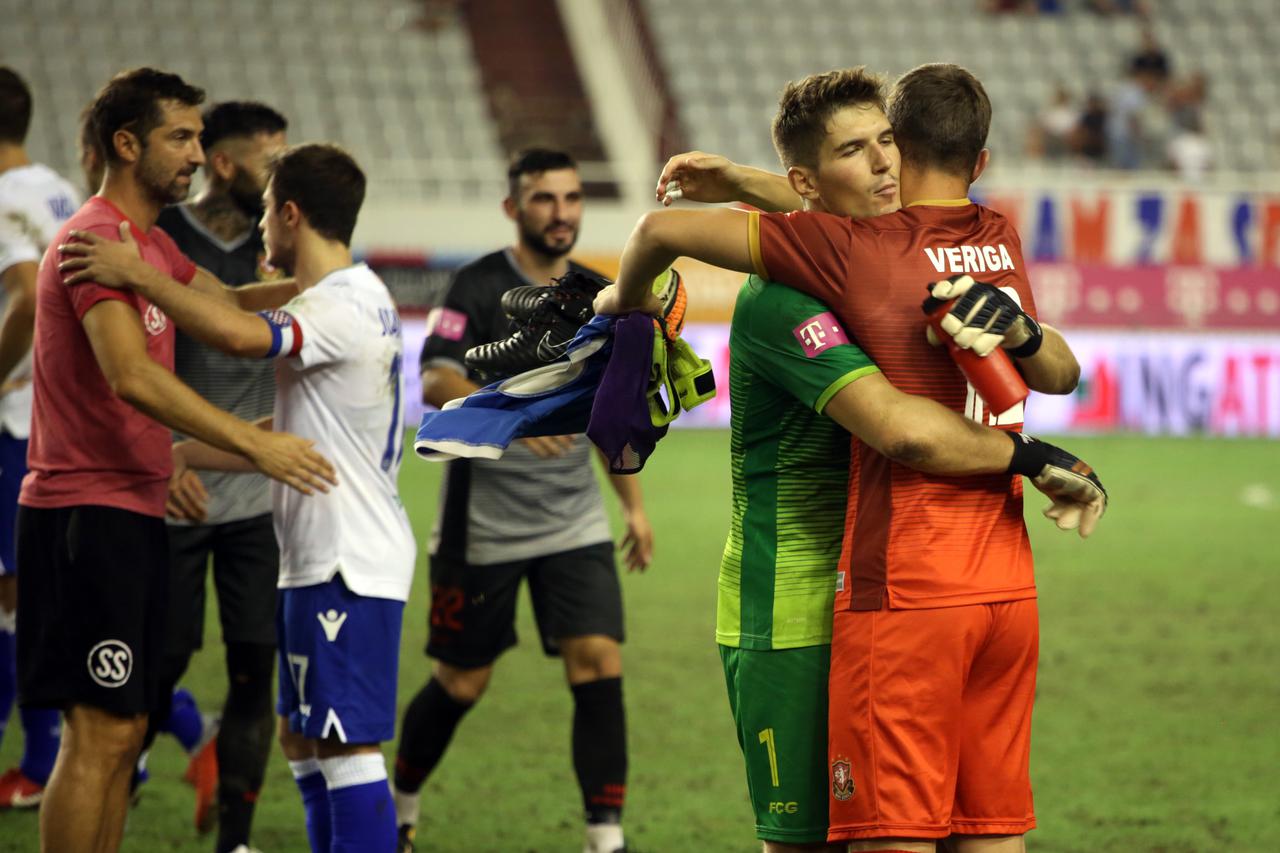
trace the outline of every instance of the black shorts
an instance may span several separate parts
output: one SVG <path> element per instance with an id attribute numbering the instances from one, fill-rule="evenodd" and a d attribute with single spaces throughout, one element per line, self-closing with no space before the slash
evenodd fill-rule
<path id="1" fill-rule="evenodd" d="M 17 635 L 19 696 L 23 706 L 64 708 L 81 703 L 123 715 L 150 713 L 160 704 L 159 657 L 164 641 L 169 579 L 169 554 L 164 519 L 97 505 L 42 510 L 20 505 L 17 518 L 17 560 L 28 570 L 21 576 Z"/>
<path id="2" fill-rule="evenodd" d="M 277 643 L 275 627 L 279 554 L 271 513 L 246 519 L 213 525 L 182 526 L 172 525 L 168 527 L 171 558 L 170 623 L 166 652 L 187 655 L 202 647 L 206 606 L 206 580 L 210 557 L 213 562 L 213 576 L 224 643 L 252 643 L 273 646 Z"/>
<path id="3" fill-rule="evenodd" d="M 559 639 L 590 635 L 603 635 L 624 640 L 621 592 L 610 541 L 571 550 L 514 562 L 478 566 L 433 555 L 429 561 L 432 592 L 427 655 L 462 669 L 490 665 L 502 652 L 516 644 L 515 613 L 520 580 L 527 576 L 536 620 L 546 655 L 557 655 Z"/>

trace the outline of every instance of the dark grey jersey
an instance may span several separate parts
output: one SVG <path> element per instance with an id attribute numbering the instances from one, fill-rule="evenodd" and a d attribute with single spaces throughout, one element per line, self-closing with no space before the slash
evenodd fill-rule
<path id="1" fill-rule="evenodd" d="M 272 415 L 275 394 L 274 361 L 233 357 L 200 343 L 179 330 L 175 342 L 175 374 L 211 403 L 245 420 L 253 421 Z M 224 242 L 204 227 L 186 205 L 165 208 L 156 222 L 196 264 L 207 269 L 227 285 L 237 286 L 262 280 L 271 272 L 265 268 L 265 252 L 256 226 L 234 242 Z M 199 472 L 210 497 L 208 517 L 204 524 L 216 524 L 235 521 L 270 513 L 271 503 L 267 478 L 259 473 Z"/>
<path id="2" fill-rule="evenodd" d="M 519 442 L 514 442 L 500 460 L 465 459 L 448 462 L 437 519 L 430 544 L 431 553 L 479 565 L 526 559 L 608 541 L 612 538 L 591 459 L 593 446 L 580 434 L 567 454 L 558 458 L 541 459 Z M 420 363 L 423 370 L 442 367 L 456 370 L 481 385 L 491 380 L 466 369 L 463 356 L 470 347 L 507 337 L 515 329 L 498 304 L 502 293 L 514 287 L 533 284 L 521 274 L 509 249 L 484 256 L 454 273 L 442 303 L 430 314 Z M 572 269 L 599 277 L 594 272 L 571 262 Z"/>

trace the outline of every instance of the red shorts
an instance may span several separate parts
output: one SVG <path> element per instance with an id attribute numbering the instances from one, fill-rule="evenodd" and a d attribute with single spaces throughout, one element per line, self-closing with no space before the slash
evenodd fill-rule
<path id="1" fill-rule="evenodd" d="M 830 842 L 872 838 L 940 838 L 955 834 L 1019 835 L 1035 827 L 1029 771 L 1030 734 L 1038 651 L 1038 613 L 1035 599 L 932 609 L 835 612 L 829 696 Z"/>

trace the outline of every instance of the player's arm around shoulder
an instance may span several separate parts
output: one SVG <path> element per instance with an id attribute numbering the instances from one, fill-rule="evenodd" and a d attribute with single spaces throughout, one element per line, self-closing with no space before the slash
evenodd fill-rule
<path id="1" fill-rule="evenodd" d="M 647 213 L 638 222 L 623 250 L 618 277 L 615 284 L 601 291 L 594 304 L 595 313 L 620 314 L 635 310 L 656 310 L 651 291 L 652 282 L 678 258 L 684 256 L 727 269 L 743 272 L 756 272 L 751 245 L 751 214 L 736 209 L 721 208 L 709 210 L 666 210 Z"/>
<path id="2" fill-rule="evenodd" d="M 157 306 L 181 329 L 203 343 L 233 355 L 244 357 L 263 357 L 270 351 L 273 343 L 272 328 L 260 316 L 244 311 L 209 293 L 207 279 L 218 281 L 206 272 L 204 285 L 195 287 L 185 286 L 143 259 L 127 223 L 121 223 L 119 241 L 112 241 L 93 233 L 76 231 L 70 233 L 78 241 L 59 246 L 62 259 L 59 266 L 68 287 L 88 280 L 108 287 L 133 290 Z M 197 271 L 193 281 L 201 278 L 201 271 Z"/>
<path id="3" fill-rule="evenodd" d="M 299 294 L 295 279 L 290 278 L 273 281 L 265 281 L 234 287 L 228 286 L 206 269 L 198 266 L 196 274 L 188 286 L 228 305 L 247 312 L 256 312 L 279 308 Z"/>
<path id="4" fill-rule="evenodd" d="M 337 483 L 331 463 L 313 449 L 313 442 L 287 433 L 276 433 L 260 429 L 208 403 L 173 374 L 148 356 L 145 332 L 138 312 L 127 302 L 105 298 L 88 309 L 81 320 L 97 362 L 111 391 L 131 406 L 174 431 L 200 439 L 215 447 L 248 458 L 257 470 L 304 493 L 327 490 L 327 484 Z"/>

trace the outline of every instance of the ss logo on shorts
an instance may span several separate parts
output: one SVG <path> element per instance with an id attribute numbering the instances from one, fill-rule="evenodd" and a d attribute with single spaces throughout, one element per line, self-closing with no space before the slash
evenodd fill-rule
<path id="1" fill-rule="evenodd" d="M 98 685 L 108 688 L 120 687 L 128 681 L 132 668 L 132 652 L 128 645 L 118 640 L 105 640 L 95 645 L 89 653 L 87 663 L 90 676 Z"/>

